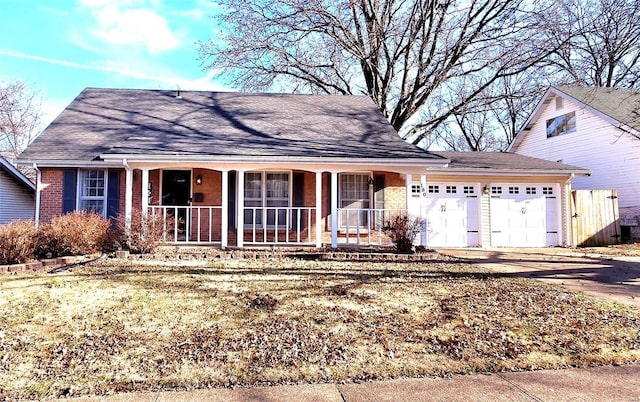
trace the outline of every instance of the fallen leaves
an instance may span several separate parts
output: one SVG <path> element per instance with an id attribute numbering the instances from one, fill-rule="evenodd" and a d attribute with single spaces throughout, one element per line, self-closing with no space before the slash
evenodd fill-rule
<path id="1" fill-rule="evenodd" d="M 454 262 L 400 263 L 295 261 L 274 259 L 266 261 L 238 261 L 199 263 L 104 262 L 53 277 L 59 286 L 51 287 L 51 275 L 0 278 L 0 307 L 4 316 L 0 324 L 0 395 L 10 398 L 34 398 L 145 389 L 287 383 L 305 381 L 357 381 L 367 379 L 542 368 L 640 361 L 640 316 L 637 311 L 608 304 L 528 280 L 507 278 Z"/>

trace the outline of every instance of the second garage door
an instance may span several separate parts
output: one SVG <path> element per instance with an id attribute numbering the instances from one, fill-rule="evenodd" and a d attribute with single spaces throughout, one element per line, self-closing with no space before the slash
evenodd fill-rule
<path id="1" fill-rule="evenodd" d="M 508 184 L 493 184 L 491 188 L 490 212 L 491 218 L 491 245 L 495 247 L 541 247 L 558 245 L 558 201 L 556 197 L 557 189 L 554 185 L 545 186 Z"/>

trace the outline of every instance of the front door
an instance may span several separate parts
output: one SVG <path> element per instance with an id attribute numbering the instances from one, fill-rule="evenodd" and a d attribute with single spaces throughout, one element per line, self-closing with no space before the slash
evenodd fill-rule
<path id="1" fill-rule="evenodd" d="M 162 173 L 162 206 L 172 206 L 178 208 L 167 208 L 167 214 L 178 219 L 174 221 L 179 233 L 183 234 L 187 232 L 188 228 L 188 220 L 189 216 L 187 207 L 191 204 L 191 170 L 164 170 Z"/>

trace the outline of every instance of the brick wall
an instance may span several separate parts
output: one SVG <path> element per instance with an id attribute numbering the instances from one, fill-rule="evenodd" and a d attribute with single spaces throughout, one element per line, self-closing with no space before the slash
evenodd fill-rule
<path id="1" fill-rule="evenodd" d="M 42 188 L 40 198 L 40 223 L 46 223 L 50 222 L 52 218 L 61 214 L 62 212 L 63 190 L 63 170 L 59 169 L 50 169 L 42 168 L 41 171 Z"/>

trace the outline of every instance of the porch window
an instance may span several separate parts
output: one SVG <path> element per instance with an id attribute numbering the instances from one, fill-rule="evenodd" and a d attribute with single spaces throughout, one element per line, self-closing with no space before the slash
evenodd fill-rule
<path id="1" fill-rule="evenodd" d="M 268 226 L 275 226 L 276 222 L 276 212 L 277 216 L 278 227 L 286 226 L 287 209 L 290 205 L 290 172 L 247 172 L 245 176 L 244 192 L 245 196 L 244 203 L 246 207 L 244 221 L 246 226 L 253 226 L 255 216 L 255 226 L 263 226 L 265 213 Z"/>
<path id="2" fill-rule="evenodd" d="M 340 214 L 340 227 L 354 227 L 358 225 L 361 227 L 369 227 L 369 215 L 370 201 L 369 174 L 340 174 L 340 190 L 339 194 L 340 198 L 339 204 L 342 209 L 348 209 Z"/>
<path id="3" fill-rule="evenodd" d="M 78 182 L 79 189 L 78 194 L 78 209 L 87 211 L 94 212 L 100 215 L 105 216 L 107 196 L 106 187 L 107 189 L 106 176 L 105 171 L 101 170 L 82 170 L 80 173 L 80 179 Z"/>

